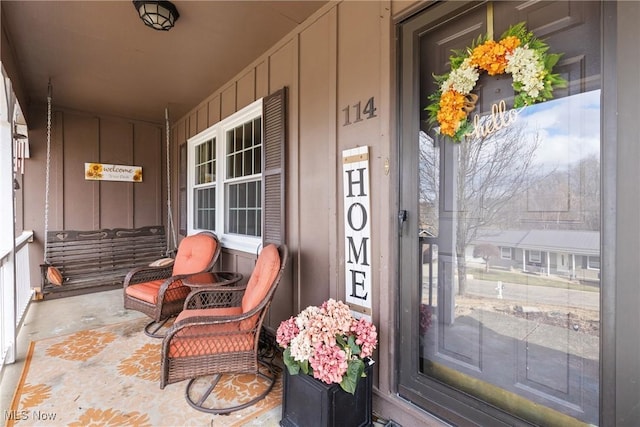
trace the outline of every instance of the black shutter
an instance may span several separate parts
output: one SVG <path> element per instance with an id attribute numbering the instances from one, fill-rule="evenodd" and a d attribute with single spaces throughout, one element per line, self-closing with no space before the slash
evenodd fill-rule
<path id="1" fill-rule="evenodd" d="M 286 107 L 287 91 L 285 87 L 264 98 L 263 103 L 263 139 L 262 162 L 263 167 L 262 180 L 263 213 L 262 218 L 262 240 L 263 246 L 272 243 L 279 245 L 285 243 L 285 178 L 287 123 L 286 124 L 287 111 Z"/>

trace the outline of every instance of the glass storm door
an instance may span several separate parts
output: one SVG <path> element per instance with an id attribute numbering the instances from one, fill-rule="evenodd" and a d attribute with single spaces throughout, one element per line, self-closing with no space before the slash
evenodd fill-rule
<path id="1" fill-rule="evenodd" d="M 435 4 L 400 26 L 400 123 L 400 210 L 407 217 L 400 230 L 400 296 L 401 316 L 399 391 L 403 397 L 456 424 L 502 425 L 535 424 L 542 425 L 599 424 L 600 282 L 600 3 L 599 2 L 449 2 Z M 480 35 L 493 33 L 495 41 L 512 25 L 522 22 L 549 47 L 549 52 L 563 54 L 554 71 L 567 80 L 567 88 L 555 89 L 553 99 L 514 111 L 510 124 L 456 143 L 438 134 L 427 121 L 428 96 L 436 90 L 433 76 L 449 72 L 451 50 L 469 48 Z M 500 111 L 512 111 L 514 96 L 511 74 L 489 76 L 484 73 L 472 91 L 479 97 L 470 117 L 477 115 L 480 124 Z"/>

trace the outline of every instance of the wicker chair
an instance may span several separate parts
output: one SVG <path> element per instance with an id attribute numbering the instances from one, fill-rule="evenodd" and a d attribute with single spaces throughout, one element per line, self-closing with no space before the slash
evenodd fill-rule
<path id="1" fill-rule="evenodd" d="M 212 270 L 221 252 L 221 246 L 217 237 L 214 233 L 207 231 L 185 237 L 180 243 L 173 265 L 162 267 L 143 267 L 132 270 L 127 274 L 124 280 L 124 308 L 140 311 L 153 319 L 150 323 L 145 326 L 145 333 L 152 337 L 161 338 L 165 335 L 157 333 L 167 320 L 181 312 L 185 300 L 191 289 L 182 283 L 182 279 L 192 274 Z"/>
<path id="2" fill-rule="evenodd" d="M 276 375 L 270 364 L 262 362 L 258 357 L 260 334 L 264 318 L 269 308 L 277 286 L 281 279 L 287 262 L 288 250 L 284 244 L 279 247 L 271 244 L 263 248 L 259 255 L 254 269 L 246 285 L 221 286 L 216 289 L 197 290 L 191 293 L 185 302 L 185 306 L 164 338 L 162 349 L 160 387 L 190 378 L 186 391 L 186 399 L 192 407 L 205 412 L 217 414 L 226 414 L 252 405 L 266 396 L 272 388 L 276 379 Z M 266 386 L 258 396 L 247 398 L 251 400 L 219 408 L 206 401 L 223 374 L 255 374 L 263 379 Z M 191 389 L 197 379 L 201 377 L 212 381 L 204 395 L 194 399 Z"/>

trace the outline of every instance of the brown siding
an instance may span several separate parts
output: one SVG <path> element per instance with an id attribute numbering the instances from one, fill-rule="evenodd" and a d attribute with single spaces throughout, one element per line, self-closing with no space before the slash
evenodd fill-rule
<path id="1" fill-rule="evenodd" d="M 162 144 L 163 136 L 160 125 L 130 121 L 120 118 L 96 116 L 61 109 L 54 107 L 52 122 L 48 230 L 90 230 L 102 228 L 131 227 L 162 224 L 164 166 Z M 29 174 L 26 187 L 45 189 L 46 164 L 46 109 L 36 105 L 32 111 L 33 121 L 30 132 L 31 157 L 27 166 L 38 173 Z M 31 266 L 32 287 L 40 287 L 40 272 L 38 265 L 43 259 L 44 213 L 44 201 L 39 198 L 29 198 L 25 203 L 24 228 L 34 230 L 37 245 L 31 245 L 31 255 L 35 261 Z M 143 167 L 143 183 L 98 181 L 87 181 L 84 176 L 84 163 L 95 162 L 113 164 L 138 165 Z"/>
<path id="2" fill-rule="evenodd" d="M 304 267 L 299 272 L 300 288 L 300 303 L 302 307 L 320 304 L 330 296 L 329 285 L 337 280 L 330 273 L 331 259 L 332 255 L 330 246 L 331 234 L 335 235 L 336 230 L 330 228 L 331 212 L 335 212 L 336 198 L 335 179 L 335 162 L 331 155 L 335 150 L 335 130 L 333 116 L 335 112 L 335 91 L 331 90 L 335 75 L 335 43 L 330 30 L 335 26 L 335 12 L 322 17 L 312 26 L 306 29 L 300 34 L 299 124 L 300 128 L 299 153 L 300 172 L 299 177 L 299 202 L 297 215 L 300 221 L 300 262 Z"/>
<path id="3" fill-rule="evenodd" d="M 389 176 L 380 174 L 388 160 L 388 94 L 384 94 L 386 104 L 382 104 L 382 88 L 389 88 L 389 73 L 383 69 L 389 66 L 390 4 L 379 2 L 342 2 L 323 9 L 214 93 L 203 95 L 203 104 L 209 106 L 208 127 L 229 116 L 255 100 L 286 86 L 289 90 L 288 138 L 286 191 L 287 207 L 287 243 L 294 259 L 291 264 L 293 279 L 293 301 L 292 314 L 311 304 L 318 304 L 329 297 L 343 298 L 344 293 L 341 150 L 362 145 L 372 146 L 371 156 L 372 186 L 378 190 L 371 202 L 387 208 Z M 348 126 L 342 126 L 342 109 L 360 102 L 362 110 L 372 97 L 377 108 L 376 117 Z M 241 259 L 255 260 L 255 254 L 224 252 L 224 266 L 242 266 Z M 381 227 L 383 218 L 374 218 L 375 239 L 386 241 L 388 230 L 386 224 Z M 175 124 L 178 129 L 197 114 L 201 114 L 202 104 Z M 373 258 L 384 256 L 376 249 Z M 373 266 L 386 272 L 386 266 Z M 186 142 L 179 137 L 178 144 Z M 249 269 L 241 273 L 251 274 Z"/>
<path id="4" fill-rule="evenodd" d="M 189 116 L 188 121 L 188 128 L 187 126 L 188 132 L 188 136 L 191 137 L 197 134 L 198 133 L 197 126 L 197 111 L 193 111 Z"/>
<path id="5" fill-rule="evenodd" d="M 99 182 L 84 180 L 84 162 L 99 162 L 99 120 L 95 117 L 66 113 L 63 122 L 64 129 L 63 134 L 63 195 L 50 195 L 56 197 L 62 197 L 64 201 L 63 229 L 90 230 L 100 228 L 99 219 L 100 202 L 99 197 Z"/>
<path id="6" fill-rule="evenodd" d="M 383 163 L 388 154 L 388 139 L 382 137 L 385 133 L 380 118 L 388 115 L 388 105 L 381 104 L 381 88 L 383 84 L 380 75 L 383 63 L 380 55 L 381 31 L 379 25 L 361 25 L 354 31 L 354 22 L 379 22 L 380 10 L 366 3 L 358 2 L 343 2 L 339 7 L 338 34 L 348 34 L 348 37 L 338 37 L 337 113 L 337 125 L 338 147 L 334 154 L 336 174 L 342 176 L 342 150 L 362 146 L 370 146 L 369 158 L 370 184 L 372 260 L 372 272 L 381 267 L 376 260 L 381 259 L 380 248 L 389 238 L 383 233 L 389 230 L 375 225 L 384 220 L 383 213 L 388 212 L 388 199 L 381 197 L 390 184 L 389 177 L 383 174 Z M 340 179 L 336 188 L 339 200 L 337 233 L 339 237 L 336 246 L 340 259 L 344 259 L 344 238 L 342 190 L 342 180 Z M 345 272 L 341 268 L 338 295 L 344 295 Z M 365 114 L 365 108 L 370 100 L 376 109 L 375 115 Z M 372 301 L 377 301 L 380 293 L 375 287 L 375 277 Z M 350 124 L 346 124 L 346 109 L 348 109 Z M 359 109 L 361 121 L 356 121 Z"/>
<path id="7" fill-rule="evenodd" d="M 209 105 L 205 104 L 198 109 L 197 114 L 197 133 L 201 132 L 207 128 L 208 128 L 208 106 Z"/>
<path id="8" fill-rule="evenodd" d="M 252 69 L 239 79 L 237 83 L 237 93 L 236 110 L 239 110 L 248 105 L 252 103 L 255 99 L 256 86 L 255 75 L 255 71 L 256 70 Z"/>
<path id="9" fill-rule="evenodd" d="M 256 66 L 256 70 L 255 87 L 256 85 L 255 94 L 255 99 L 258 99 L 268 95 L 268 68 L 266 62 L 261 62 Z"/>
<path id="10" fill-rule="evenodd" d="M 129 228 L 133 227 L 133 183 L 102 181 L 98 184 L 99 190 L 99 221 L 93 228 L 114 228 L 118 227 Z M 100 134 L 98 142 L 100 154 L 98 158 L 87 160 L 93 162 L 124 165 L 133 165 L 133 127 L 130 123 L 120 120 L 106 119 L 100 121 Z M 81 163 L 82 169 L 85 163 Z"/>
<path id="11" fill-rule="evenodd" d="M 220 96 L 215 96 L 209 101 L 208 106 L 208 126 L 211 126 L 219 121 L 220 121 Z"/>
<path id="12" fill-rule="evenodd" d="M 219 107 L 219 114 L 210 115 L 209 126 L 235 112 L 255 99 L 261 98 L 283 87 L 288 87 L 288 140 L 286 174 L 286 235 L 291 257 L 289 279 L 283 282 L 286 298 L 292 295 L 292 307 L 280 303 L 273 306 L 266 324 L 275 328 L 280 320 L 298 312 L 310 304 L 317 304 L 329 297 L 344 299 L 344 259 L 341 160 L 342 150 L 365 145 L 370 146 L 371 200 L 372 217 L 373 317 L 380 330 L 380 345 L 378 385 L 391 390 L 394 336 L 393 307 L 395 287 L 392 239 L 394 197 L 392 193 L 393 144 L 390 132 L 393 72 L 391 66 L 393 45 L 392 2 L 338 2 L 326 6 L 212 94 L 203 93 L 203 98 Z M 253 267 L 256 255 L 235 251 L 223 250 L 221 268 L 241 271 L 247 278 Z M 344 126 L 343 109 L 361 103 L 361 110 L 372 97 L 376 108 L 376 117 L 365 118 L 360 122 Z M 405 12 L 416 9 L 416 2 L 395 4 L 395 10 Z M 406 417 L 407 425 L 416 423 L 416 418 Z M 397 405 L 392 397 L 385 401 L 387 405 Z M 178 127 L 188 120 L 186 116 L 177 122 Z"/>
<path id="13" fill-rule="evenodd" d="M 139 183 L 128 183 L 133 189 L 133 222 L 132 227 L 138 227 L 153 224 L 163 224 L 166 202 L 165 154 L 166 148 L 165 129 L 149 124 L 134 125 L 133 164 L 143 167 L 143 181 Z"/>
<path id="14" fill-rule="evenodd" d="M 225 118 L 236 112 L 236 87 L 235 83 L 230 86 L 226 88 L 222 91 L 221 98 L 221 119 Z"/>

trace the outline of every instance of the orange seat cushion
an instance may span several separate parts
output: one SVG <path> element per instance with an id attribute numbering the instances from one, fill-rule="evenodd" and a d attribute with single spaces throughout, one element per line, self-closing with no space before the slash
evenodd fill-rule
<path id="1" fill-rule="evenodd" d="M 214 354 L 236 352 L 248 352 L 253 351 L 253 335 L 248 333 L 241 334 L 204 336 L 187 337 L 174 336 L 170 344 L 168 356 L 172 358 L 198 356 L 206 356 Z"/>
<path id="2" fill-rule="evenodd" d="M 153 281 L 136 284 L 128 286 L 125 291 L 128 296 L 147 302 L 154 305 L 158 303 L 158 298 L 159 290 L 164 280 L 156 280 Z M 184 299 L 190 293 L 190 288 L 183 286 L 181 281 L 176 281 L 171 284 L 168 289 L 172 289 L 172 292 L 165 292 L 165 301 L 174 301 Z"/>
<path id="3" fill-rule="evenodd" d="M 243 331 L 240 323 L 227 323 L 223 324 L 208 324 L 186 327 L 178 332 L 171 338 L 168 357 L 181 357 L 198 356 L 229 352 L 246 351 L 253 351 L 255 331 Z M 240 307 L 232 307 L 228 308 L 220 308 L 185 310 L 176 318 L 176 324 L 181 320 L 201 316 L 226 317 L 240 314 Z"/>

